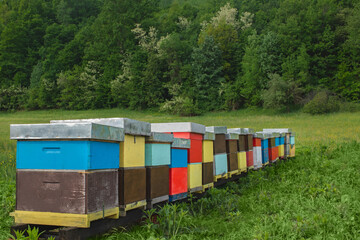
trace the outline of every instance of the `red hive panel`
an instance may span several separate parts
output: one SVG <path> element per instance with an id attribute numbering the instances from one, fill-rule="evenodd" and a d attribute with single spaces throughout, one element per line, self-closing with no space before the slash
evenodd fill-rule
<path id="1" fill-rule="evenodd" d="M 274 159 L 274 153 L 273 149 L 275 148 L 269 148 L 269 152 L 268 150 L 269 156 L 269 161 L 274 161 L 275 157 Z"/>
<path id="2" fill-rule="evenodd" d="M 261 139 L 259 138 L 253 138 L 253 146 L 256 147 L 261 147 Z"/>
<path id="3" fill-rule="evenodd" d="M 190 148 L 188 154 L 188 163 L 198 163 L 202 162 L 202 143 L 203 135 L 201 134 L 186 132 L 174 132 L 173 134 L 175 138 L 181 138 L 190 139 Z"/>
<path id="4" fill-rule="evenodd" d="M 189 163 L 201 163 L 202 161 L 202 150 L 203 152 L 202 145 L 202 140 L 193 140 L 192 138 L 190 145 L 188 160 Z"/>
<path id="5" fill-rule="evenodd" d="M 246 154 L 247 162 L 247 166 L 248 168 L 254 166 L 253 155 L 253 151 L 247 151 Z"/>
<path id="6" fill-rule="evenodd" d="M 188 188 L 187 179 L 187 168 L 170 168 L 169 171 L 169 195 L 174 195 L 182 193 L 187 192 Z"/>

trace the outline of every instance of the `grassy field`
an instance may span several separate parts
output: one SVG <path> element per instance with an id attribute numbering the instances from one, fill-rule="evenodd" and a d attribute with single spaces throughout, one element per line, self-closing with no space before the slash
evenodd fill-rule
<path id="1" fill-rule="evenodd" d="M 258 110 L 243 110 L 231 112 L 210 113 L 199 117 L 180 117 L 151 112 L 139 112 L 115 109 L 109 110 L 67 111 L 58 110 L 8 113 L 0 113 L 0 202 L 2 207 L 0 214 L 0 239 L 5 239 L 12 221 L 8 214 L 15 206 L 15 141 L 9 141 L 9 123 L 45 123 L 53 119 L 91 118 L 102 117 L 125 117 L 152 122 L 192 121 L 206 125 L 224 125 L 230 127 L 251 127 L 257 130 L 274 127 L 290 127 L 296 132 L 296 158 L 283 164 L 251 174 L 237 183 L 228 184 L 225 188 L 211 190 L 207 197 L 188 205 L 176 205 L 165 208 L 160 212 L 159 224 L 147 224 L 135 227 L 128 231 L 118 231 L 98 239 L 159 239 L 163 238 L 192 239 L 297 239 L 302 238 L 325 239 L 349 239 L 360 238 L 360 214 L 359 201 L 360 173 L 358 169 L 360 162 L 360 113 L 340 113 L 317 116 L 312 116 L 302 113 L 276 114 L 270 111 Z"/>

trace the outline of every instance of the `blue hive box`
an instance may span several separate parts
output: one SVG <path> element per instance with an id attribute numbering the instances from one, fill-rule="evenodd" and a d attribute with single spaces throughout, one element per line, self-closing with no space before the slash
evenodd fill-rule
<path id="1" fill-rule="evenodd" d="M 218 154 L 214 155 L 214 174 L 215 176 L 222 175 L 228 172 L 227 159 L 227 154 Z"/>
<path id="2" fill-rule="evenodd" d="M 262 139 L 261 141 L 261 145 L 262 149 L 267 149 L 268 147 L 268 139 Z"/>
<path id="3" fill-rule="evenodd" d="M 15 124 L 10 126 L 10 139 L 18 140 L 17 145 L 17 169 L 42 169 L 65 170 L 83 170 L 112 169 L 119 168 L 119 164 L 120 142 L 124 140 L 124 130 L 120 128 L 90 123 L 62 123 L 58 124 Z"/>
<path id="4" fill-rule="evenodd" d="M 119 168 L 119 162 L 120 144 L 118 143 L 101 142 L 93 141 L 18 141 L 17 146 L 17 169 L 43 169 L 66 170 L 84 170 L 107 169 L 112 169 Z"/>
<path id="5" fill-rule="evenodd" d="M 281 142 L 280 137 L 276 137 L 275 140 L 275 146 L 277 147 L 282 144 L 279 143 Z"/>
<path id="6" fill-rule="evenodd" d="M 269 162 L 269 150 L 267 147 L 266 149 L 262 149 L 262 164 L 265 164 Z"/>
<path id="7" fill-rule="evenodd" d="M 171 161 L 170 168 L 178 168 L 187 167 L 188 163 L 188 150 L 186 149 L 180 149 L 172 148 L 171 151 Z"/>
<path id="8" fill-rule="evenodd" d="M 285 137 L 280 137 L 280 145 L 284 145 L 285 143 Z"/>
<path id="9" fill-rule="evenodd" d="M 145 166 L 155 166 L 166 165 L 170 165 L 171 161 L 170 162 L 171 154 L 171 144 L 167 144 L 157 143 L 159 144 L 153 143 L 146 143 L 145 146 Z"/>

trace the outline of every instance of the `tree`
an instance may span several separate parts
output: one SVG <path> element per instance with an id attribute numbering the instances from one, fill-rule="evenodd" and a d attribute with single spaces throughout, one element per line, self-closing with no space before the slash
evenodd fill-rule
<path id="1" fill-rule="evenodd" d="M 221 94 L 220 96 L 221 85 L 224 81 L 222 75 L 222 66 L 221 51 L 211 36 L 206 36 L 203 43 L 197 48 L 193 50 L 192 59 L 192 67 L 194 76 L 194 80 L 196 88 L 196 93 L 195 98 L 197 102 L 199 108 L 204 111 L 210 111 L 215 109 L 219 109 L 221 105 Z"/>

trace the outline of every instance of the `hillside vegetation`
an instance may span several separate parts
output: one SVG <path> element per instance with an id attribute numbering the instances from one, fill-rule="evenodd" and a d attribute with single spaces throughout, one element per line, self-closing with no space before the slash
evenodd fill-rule
<path id="1" fill-rule="evenodd" d="M 289 106 L 301 105 L 312 99 L 318 91 L 326 89 L 326 111 L 332 111 L 332 97 L 348 101 L 359 101 L 360 95 L 360 2 L 355 0 L 272 0 L 268 1 L 250 0 L 86 0 L 79 1 L 62 0 L 2 0 L 0 4 L 0 111 L 22 109 L 44 109 L 57 108 L 78 110 L 117 107 L 136 109 L 160 108 L 168 112 L 192 115 L 202 112 L 221 109 L 235 109 L 251 106 L 262 106 L 289 110 Z"/>

